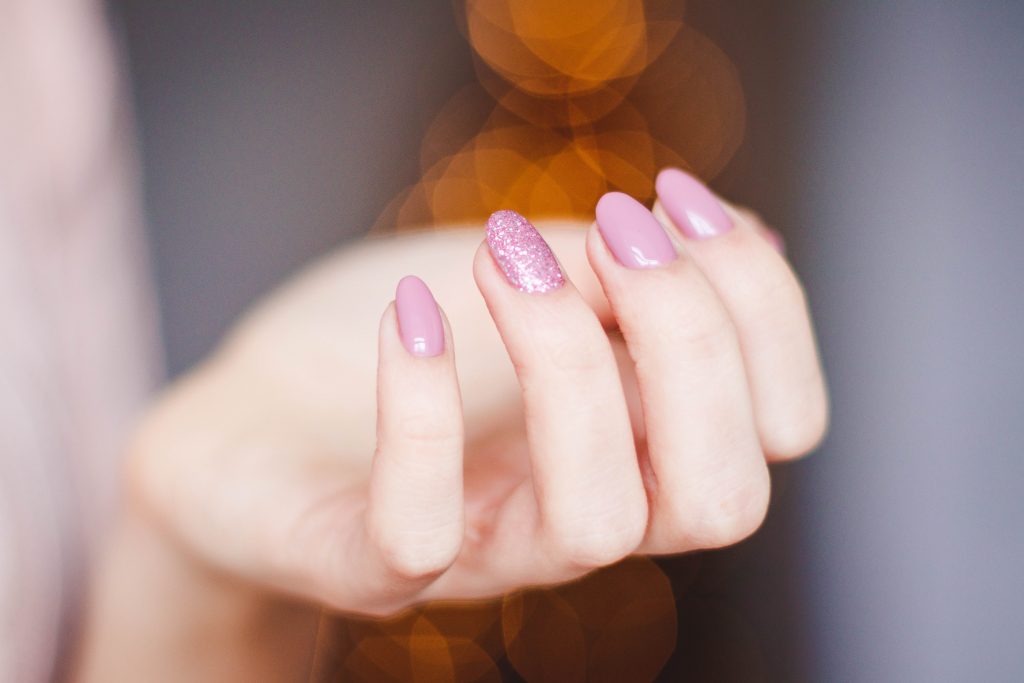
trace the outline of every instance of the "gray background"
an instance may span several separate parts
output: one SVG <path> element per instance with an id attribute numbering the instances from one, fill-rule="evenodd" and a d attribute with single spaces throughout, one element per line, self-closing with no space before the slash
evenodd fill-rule
<path id="1" fill-rule="evenodd" d="M 835 416 L 830 438 L 816 457 L 776 471 L 775 503 L 764 531 L 736 549 L 703 557 L 699 581 L 680 597 L 681 642 L 664 678 L 701 680 L 1008 681 L 1024 678 L 1024 507 L 1022 309 L 1024 122 L 1024 3 L 819 3 L 692 0 L 687 15 L 737 62 L 748 99 L 748 136 L 740 153 L 716 182 L 716 189 L 759 210 L 783 231 L 808 286 L 831 382 Z M 177 2 L 125 1 L 110 4 L 127 49 L 145 162 L 148 217 L 170 372 L 175 375 L 204 355 L 243 307 L 304 261 L 359 235 L 395 193 L 416 178 L 418 142 L 426 124 L 451 93 L 472 77 L 468 48 L 457 34 L 448 1 Z M 683 572 L 692 558 L 665 562 L 670 572 Z"/>

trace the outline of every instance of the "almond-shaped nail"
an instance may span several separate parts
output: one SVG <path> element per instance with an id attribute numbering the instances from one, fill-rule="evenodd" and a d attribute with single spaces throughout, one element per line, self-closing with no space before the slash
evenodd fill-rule
<path id="1" fill-rule="evenodd" d="M 564 285 L 564 277 L 561 269 L 549 246 L 536 229 L 527 219 L 515 211 L 501 210 L 492 214 L 487 223 L 487 241 L 490 252 L 505 275 L 508 282 L 521 291 L 529 293 L 541 293 L 560 288 Z"/>
<path id="2" fill-rule="evenodd" d="M 596 206 L 596 217 L 599 230 L 605 242 L 619 263 L 629 268 L 638 269 L 659 267 L 676 259 L 677 253 L 671 241 L 660 224 L 646 207 L 628 195 L 620 192 L 610 192 L 601 197 Z"/>
<path id="3" fill-rule="evenodd" d="M 426 284 L 416 276 L 406 276 L 399 281 L 396 291 L 395 302 L 397 313 L 399 334 L 404 346 L 411 355 L 422 357 L 431 357 L 440 355 L 444 349 L 444 330 L 439 308 L 432 294 Z"/>
<path id="4" fill-rule="evenodd" d="M 679 229 L 686 237 L 694 239 L 704 239 L 723 234 L 732 229 L 733 223 L 721 204 L 705 185 L 692 176 L 678 169 L 665 169 L 657 176 L 656 187 L 658 196 L 665 211 Z"/>

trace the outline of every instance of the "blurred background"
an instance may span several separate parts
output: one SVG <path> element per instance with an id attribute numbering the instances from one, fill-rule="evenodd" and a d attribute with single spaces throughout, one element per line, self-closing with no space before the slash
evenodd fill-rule
<path id="1" fill-rule="evenodd" d="M 319 644 L 318 671 L 340 680 L 382 680 L 428 670 L 420 654 L 448 646 L 458 680 L 503 680 L 916 681 L 1012 681 L 1024 678 L 1024 304 L 1024 191 L 1024 3 L 898 3 L 708 0 L 526 2 L 423 0 L 190 1 L 110 0 L 106 7 L 128 83 L 144 177 L 144 212 L 168 375 L 174 377 L 201 359 L 245 308 L 304 263 L 373 231 L 397 231 L 429 221 L 472 221 L 502 205 L 534 216 L 587 214 L 602 191 L 619 188 L 650 201 L 655 170 L 667 163 L 689 167 L 729 199 L 755 208 L 781 232 L 809 293 L 831 386 L 834 419 L 829 439 L 813 458 L 775 469 L 772 510 L 762 531 L 734 549 L 649 563 L 631 562 L 576 587 L 455 613 L 435 609 L 390 626 L 336 621 Z M 598 599 L 618 591 L 626 598 L 612 605 Z"/>

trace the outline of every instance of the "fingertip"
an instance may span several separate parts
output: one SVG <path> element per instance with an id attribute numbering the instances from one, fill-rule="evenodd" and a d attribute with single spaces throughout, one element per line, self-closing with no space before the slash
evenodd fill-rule
<path id="1" fill-rule="evenodd" d="M 401 340 L 399 335 L 395 300 L 390 300 L 382 312 L 378 327 L 378 347 L 382 358 L 390 353 L 390 348 L 393 346 L 397 347 Z"/>
<path id="2" fill-rule="evenodd" d="M 486 240 L 481 240 L 474 254 L 472 266 L 474 277 L 479 286 L 481 283 L 481 279 L 492 274 L 499 275 L 498 265 L 494 260 Z"/>
<path id="3" fill-rule="evenodd" d="M 596 271 L 601 258 L 610 256 L 607 246 L 600 235 L 600 229 L 596 221 L 588 228 L 585 240 L 585 247 L 588 259 L 592 268 Z"/>
<path id="4" fill-rule="evenodd" d="M 609 274 L 609 268 L 616 263 L 616 258 L 602 232 L 600 224 L 596 220 L 588 229 L 585 241 L 585 248 L 591 268 L 595 273 L 603 291 L 607 284 L 606 278 Z"/>

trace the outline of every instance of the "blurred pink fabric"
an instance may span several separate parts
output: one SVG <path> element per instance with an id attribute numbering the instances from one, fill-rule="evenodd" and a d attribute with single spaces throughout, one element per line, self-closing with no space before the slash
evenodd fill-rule
<path id="1" fill-rule="evenodd" d="M 118 74 L 119 59 L 108 37 L 102 3 L 92 0 L 0 0 L 0 330 L 0 680 L 33 682 L 57 677 L 74 635 L 89 558 L 116 504 L 118 462 L 131 426 L 156 381 L 159 362 L 157 332 L 142 237 L 130 114 Z"/>

